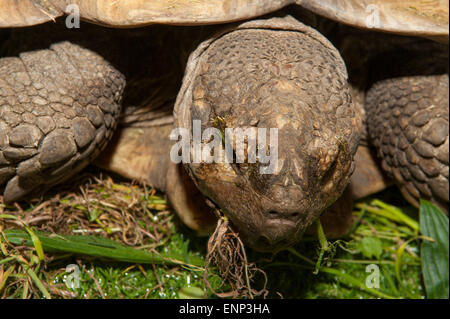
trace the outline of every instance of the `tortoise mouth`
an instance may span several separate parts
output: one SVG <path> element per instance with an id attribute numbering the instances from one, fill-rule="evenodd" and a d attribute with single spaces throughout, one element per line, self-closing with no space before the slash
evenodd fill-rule
<path id="1" fill-rule="evenodd" d="M 297 224 L 297 223 L 291 220 L 284 218 L 276 218 L 274 219 L 270 219 L 265 222 L 265 227 L 269 229 L 272 228 L 276 228 L 280 229 L 284 232 L 288 231 L 291 229 L 292 229 L 296 228 Z"/>
<path id="2" fill-rule="evenodd" d="M 295 237 L 295 235 L 299 229 L 298 228 L 298 224 L 292 221 L 282 218 L 277 219 L 272 219 L 265 222 L 264 224 L 262 237 L 265 237 L 269 242 L 270 246 L 277 247 L 281 246 L 285 244 L 291 243 Z"/>
<path id="3" fill-rule="evenodd" d="M 262 252 L 275 252 L 281 250 L 290 246 L 299 240 L 298 235 L 302 233 L 299 225 L 293 221 L 282 218 L 275 219 L 272 219 L 265 221 L 260 229 L 259 234 L 253 234 L 253 240 L 246 240 L 248 245 L 255 250 Z"/>

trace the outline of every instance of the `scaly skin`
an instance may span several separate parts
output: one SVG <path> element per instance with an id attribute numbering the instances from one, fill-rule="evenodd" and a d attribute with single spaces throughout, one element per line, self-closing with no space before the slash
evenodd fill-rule
<path id="1" fill-rule="evenodd" d="M 4 201 L 9 202 L 18 200 L 32 191 L 41 190 L 65 180 L 90 163 L 102 150 L 112 135 L 120 109 L 120 102 L 125 82 L 124 77 L 97 54 L 67 42 L 51 45 L 50 49 L 23 53 L 19 57 L 1 58 L 0 63 L 0 187 L 4 185 Z"/>
<path id="2" fill-rule="evenodd" d="M 372 84 L 366 95 L 365 105 L 370 138 L 382 162 L 382 167 L 394 180 L 408 201 L 418 207 L 420 198 L 428 199 L 438 204 L 444 211 L 449 212 L 449 103 L 448 46 L 438 44 L 423 40 L 414 40 L 409 45 L 393 47 L 374 57 L 371 62 L 369 80 Z"/>
<path id="3" fill-rule="evenodd" d="M 393 177 L 406 199 L 417 207 L 421 198 L 427 199 L 436 203 L 448 212 L 449 192 L 449 97 L 449 81 L 448 74 L 442 75 L 416 76 L 388 79 L 377 82 L 369 91 L 366 99 L 367 103 L 369 129 L 370 135 L 379 155 L 382 159 L 382 167 Z"/>

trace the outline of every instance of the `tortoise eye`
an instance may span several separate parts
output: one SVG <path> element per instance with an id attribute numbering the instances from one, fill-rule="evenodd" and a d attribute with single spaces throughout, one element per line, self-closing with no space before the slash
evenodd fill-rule
<path id="1" fill-rule="evenodd" d="M 336 173 L 337 170 L 339 166 L 339 162 L 342 150 L 342 146 L 340 143 L 338 146 L 337 153 L 332 152 L 331 154 L 329 153 L 325 156 L 334 156 L 331 158 L 333 158 L 329 165 L 328 166 L 323 172 L 323 174 L 320 179 L 322 184 L 327 184 L 333 177 Z"/>
<path id="2" fill-rule="evenodd" d="M 325 184 L 329 182 L 335 174 L 338 166 L 338 158 L 336 155 L 336 157 L 331 164 L 324 174 L 321 179 L 322 184 Z"/>

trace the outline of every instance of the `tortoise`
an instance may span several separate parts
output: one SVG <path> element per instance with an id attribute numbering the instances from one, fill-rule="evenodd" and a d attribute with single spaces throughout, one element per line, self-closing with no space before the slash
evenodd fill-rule
<path id="1" fill-rule="evenodd" d="M 4 37 L 0 66 L 0 182 L 4 202 L 14 202 L 66 181 L 90 163 L 163 190 L 183 222 L 199 234 L 210 234 L 219 213 L 225 215 L 248 246 L 259 251 L 276 251 L 297 242 L 314 221 L 320 217 L 328 234 L 338 237 L 351 226 L 351 200 L 377 192 L 393 182 L 398 185 L 406 200 L 417 207 L 420 197 L 432 200 L 448 212 L 448 104 L 448 2 L 444 1 L 252 0 L 144 1 L 73 0 L 71 10 L 63 0 L 0 0 L 0 28 L 0 41 Z M 227 150 L 210 147 L 195 161 L 196 147 L 212 146 L 224 141 L 237 127 L 246 132 L 240 150 L 236 142 Z M 75 8 L 86 22 L 80 30 L 67 30 L 62 23 L 42 24 L 68 13 Z M 262 144 L 256 157 L 249 157 L 256 149 L 253 132 L 258 132 L 258 142 L 274 138 L 275 144 Z M 196 123 L 204 134 L 209 127 L 211 135 L 196 141 Z M 181 143 L 182 132 L 187 132 L 187 143 Z"/>

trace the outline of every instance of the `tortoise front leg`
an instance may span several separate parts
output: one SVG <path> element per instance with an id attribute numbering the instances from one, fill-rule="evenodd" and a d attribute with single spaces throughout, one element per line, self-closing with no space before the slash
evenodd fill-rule
<path id="1" fill-rule="evenodd" d="M 93 52 L 67 42 L 53 44 L 50 49 L 23 53 L 16 57 L 7 57 L 0 59 L 0 188 L 4 188 L 3 195 L 5 202 L 13 202 L 30 193 L 40 191 L 68 179 L 83 168 L 98 155 L 112 135 L 120 109 L 120 101 L 125 82 L 124 77 L 102 58 Z"/>
<path id="2" fill-rule="evenodd" d="M 370 136 L 382 160 L 382 168 L 392 176 L 406 199 L 413 205 L 418 206 L 420 198 L 431 200 L 448 212 L 449 194 L 449 84 L 448 73 L 425 75 L 410 75 L 393 77 L 377 81 L 368 92 L 366 99 L 367 116 Z"/>

